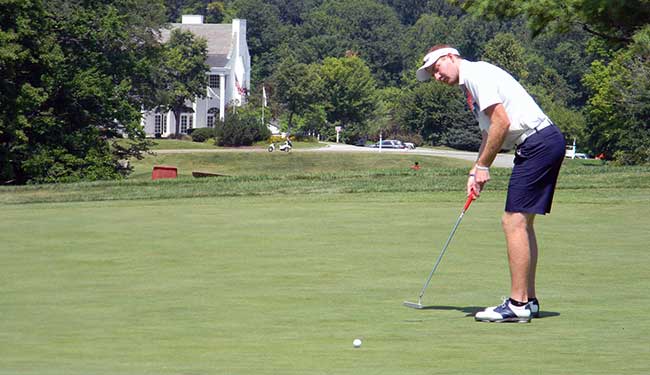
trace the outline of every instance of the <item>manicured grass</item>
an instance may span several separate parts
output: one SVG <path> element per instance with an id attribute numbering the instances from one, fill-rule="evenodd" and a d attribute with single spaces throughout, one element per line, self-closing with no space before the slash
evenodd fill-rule
<path id="1" fill-rule="evenodd" d="M 150 179 L 153 165 L 172 165 L 178 168 L 179 176 L 191 176 L 192 170 L 201 170 L 227 174 L 232 176 L 287 175 L 324 174 L 355 172 L 396 171 L 410 172 L 410 166 L 417 160 L 423 169 L 430 169 L 472 166 L 469 162 L 456 159 L 429 156 L 397 154 L 389 155 L 383 154 L 349 153 L 333 152 L 311 153 L 295 152 L 289 153 L 265 151 L 261 152 L 227 152 L 203 154 L 199 153 L 191 154 L 156 154 L 134 163 L 135 170 L 130 179 Z"/>
<path id="2" fill-rule="evenodd" d="M 311 152 L 271 153 L 261 151 L 178 154 L 159 154 L 134 163 L 136 172 L 127 180 L 72 184 L 60 184 L 33 186 L 0 187 L 0 204 L 118 200 L 145 200 L 229 196 L 255 196 L 385 192 L 421 192 L 464 191 L 470 161 L 421 155 Z M 631 195 L 644 196 L 650 188 L 650 167 L 613 167 L 590 161 L 567 160 L 560 176 L 558 188 L 570 192 L 579 200 L 583 190 L 597 191 L 599 201 L 619 200 L 622 190 Z M 151 181 L 151 171 L 155 164 L 173 165 L 178 167 L 180 179 Z M 494 168 L 491 172 L 492 178 L 487 188 L 491 191 L 505 191 L 510 171 L 506 168 Z M 190 177 L 192 171 L 220 173 L 230 176 L 198 179 Z M 408 168 L 417 160 L 423 168 L 416 172 Z"/>
<path id="3" fill-rule="evenodd" d="M 152 143 L 151 150 L 156 151 L 161 150 L 180 149 L 184 150 L 199 149 L 215 149 L 218 147 L 215 146 L 213 141 L 203 142 L 194 142 L 190 140 L 162 139 L 149 139 Z M 128 139 L 120 139 L 116 141 L 123 146 L 128 145 L 129 141 Z"/>
<path id="4" fill-rule="evenodd" d="M 465 200 L 463 191 L 332 194 L 326 193 L 184 199 L 2 205 L 0 263 L 0 374 L 492 374 L 510 372 L 553 374 L 646 374 L 650 365 L 647 278 L 650 209 L 648 189 L 566 189 L 558 191 L 552 216 L 537 219 L 541 255 L 538 279 L 543 318 L 528 324 L 494 325 L 474 322 L 470 314 L 507 294 L 508 274 L 499 221 L 505 195 L 502 190 L 487 191 L 469 210 L 425 296 L 425 303 L 436 308 L 418 311 L 401 306 L 402 301 L 415 299 Z M 361 349 L 352 348 L 353 338 L 363 338 Z"/>

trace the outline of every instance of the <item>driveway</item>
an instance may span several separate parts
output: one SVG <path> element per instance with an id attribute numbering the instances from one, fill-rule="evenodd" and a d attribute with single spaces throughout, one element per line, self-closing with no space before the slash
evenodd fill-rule
<path id="1" fill-rule="evenodd" d="M 471 161 L 476 161 L 477 157 L 477 152 L 471 152 L 451 150 L 441 150 L 435 149 L 417 148 L 413 150 L 395 149 L 382 149 L 367 147 L 361 147 L 338 143 L 327 143 L 327 147 L 313 149 L 293 150 L 304 152 L 355 152 L 392 153 L 420 155 L 428 155 L 453 158 L 461 159 Z M 512 168 L 515 155 L 509 154 L 499 153 L 493 163 L 493 167 Z"/>

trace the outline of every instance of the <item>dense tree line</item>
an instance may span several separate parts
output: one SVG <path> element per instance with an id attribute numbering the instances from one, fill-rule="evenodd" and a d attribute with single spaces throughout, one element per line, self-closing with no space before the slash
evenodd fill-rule
<path id="1" fill-rule="evenodd" d="M 158 31 L 169 22 L 179 22 L 182 14 L 204 14 L 207 22 L 229 22 L 234 18 L 247 19 L 249 47 L 253 62 L 251 104 L 261 103 L 262 84 L 271 95 L 271 111 L 292 132 L 307 132 L 333 138 L 335 125 L 345 127 L 344 139 L 349 142 L 398 135 L 429 144 L 475 149 L 478 141 L 476 126 L 459 91 L 433 83 L 417 84 L 413 73 L 429 46 L 445 42 L 458 48 L 466 59 L 490 61 L 511 71 L 531 92 L 568 137 L 593 154 L 601 153 L 622 163 L 648 163 L 650 156 L 650 86 L 650 7 L 647 0 L 633 0 L 597 2 L 582 0 L 545 1 L 523 0 L 221 0 L 7 0 L 0 3 L 0 184 L 118 178 L 130 172 L 119 160 L 138 156 L 148 145 L 139 122 L 141 111 L 163 103 L 163 108 L 181 112 L 184 100 L 204 91 L 205 43 L 179 32 L 167 44 L 161 44 Z M 130 138 L 128 146 L 109 143 L 116 135 Z"/>
<path id="2" fill-rule="evenodd" d="M 478 144 L 474 121 L 463 107 L 460 91 L 441 88 L 434 83 L 416 84 L 414 72 L 426 50 L 434 44 L 447 43 L 456 46 L 469 60 L 485 60 L 505 68 L 520 80 L 561 128 L 569 142 L 576 140 L 583 150 L 625 163 L 642 163 L 650 161 L 647 118 L 648 33 L 650 10 L 647 0 L 607 2 L 607 6 L 583 0 L 541 2 L 536 1 L 448 0 L 415 1 L 411 0 L 306 1 L 288 0 L 235 0 L 222 2 L 225 18 L 238 17 L 248 19 L 254 82 L 272 89 L 276 112 L 293 131 L 315 131 L 331 137 L 333 125 L 346 126 L 346 139 L 351 142 L 366 138 L 377 139 L 379 133 L 409 135 L 426 143 L 475 150 Z M 339 88 L 354 85 L 346 75 L 331 83 L 323 82 L 322 73 L 328 61 L 349 59 L 351 55 L 368 68 L 374 82 L 363 96 L 372 98 L 363 106 L 361 98 L 327 97 L 326 91 L 333 85 Z M 334 116 L 332 110 L 346 100 L 365 116 L 353 119 Z M 288 94 L 287 85 L 295 92 Z M 259 86 L 253 95 L 259 95 Z"/>

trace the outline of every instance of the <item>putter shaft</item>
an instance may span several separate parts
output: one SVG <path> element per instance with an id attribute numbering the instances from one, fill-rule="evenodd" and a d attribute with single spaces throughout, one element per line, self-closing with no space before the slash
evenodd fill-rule
<path id="1" fill-rule="evenodd" d="M 456 222 L 433 267 L 418 297 L 418 301 L 417 305 L 411 302 L 404 302 L 405 306 L 416 308 L 422 308 L 421 301 L 426 289 L 431 281 L 432 277 L 440 263 L 455 233 L 465 213 L 468 209 L 472 202 L 475 198 L 475 196 L 472 192 L 468 197 L 463 209 Z"/>

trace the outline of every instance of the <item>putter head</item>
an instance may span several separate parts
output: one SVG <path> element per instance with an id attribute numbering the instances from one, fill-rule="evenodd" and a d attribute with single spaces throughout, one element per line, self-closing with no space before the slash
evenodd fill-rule
<path id="1" fill-rule="evenodd" d="M 417 303 L 415 302 L 404 301 L 403 304 L 405 306 L 411 308 L 418 309 L 422 309 L 426 307 L 419 302 L 419 300 Z"/>

